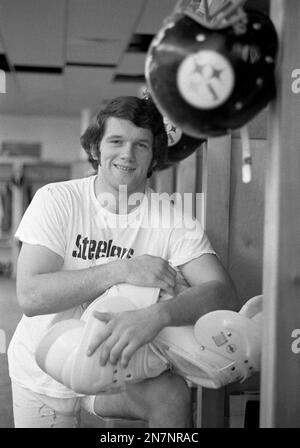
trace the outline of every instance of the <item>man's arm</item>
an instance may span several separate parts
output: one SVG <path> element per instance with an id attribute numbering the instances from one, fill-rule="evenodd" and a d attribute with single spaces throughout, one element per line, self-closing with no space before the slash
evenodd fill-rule
<path id="1" fill-rule="evenodd" d="M 128 282 L 129 277 L 131 283 L 146 286 L 156 286 L 168 290 L 175 285 L 175 271 L 163 260 L 158 257 L 153 257 L 146 255 L 126 260 L 118 260 L 84 269 L 69 271 L 62 271 L 63 261 L 62 257 L 45 247 L 23 243 L 18 261 L 17 276 L 17 295 L 19 303 L 24 313 L 29 316 L 61 312 L 86 302 L 92 301 L 101 295 L 106 290 L 117 283 Z M 134 277 L 129 273 L 134 272 Z"/>
<path id="2" fill-rule="evenodd" d="M 158 305 L 165 317 L 166 326 L 170 326 L 193 325 L 202 315 L 215 310 L 222 309 L 237 310 L 239 304 L 235 287 L 230 277 L 216 256 L 208 253 L 181 266 L 181 271 L 190 286 L 190 287 L 171 300 L 160 302 Z"/>
<path id="3" fill-rule="evenodd" d="M 108 359 L 114 364 L 120 359 L 122 365 L 126 368 L 133 353 L 141 346 L 153 340 L 164 327 L 169 326 L 193 325 L 203 314 L 219 309 L 229 309 L 236 310 L 238 306 L 236 291 L 232 281 L 216 256 L 206 254 L 187 263 L 181 267 L 183 274 L 190 286 L 187 290 L 170 300 L 159 302 L 146 308 L 133 311 L 128 311 L 121 313 L 107 313 L 93 312 L 97 318 L 107 323 L 105 330 L 100 334 L 96 335 L 89 348 L 89 354 L 93 353 L 102 343 L 100 359 L 100 364 L 105 365 Z"/>
<path id="4" fill-rule="evenodd" d="M 32 316 L 60 312 L 76 306 L 88 301 L 93 300 L 108 288 L 117 283 L 124 281 L 122 266 L 114 266 L 118 261 L 85 269 L 73 271 L 61 271 L 63 264 L 63 258 L 47 248 L 42 246 L 23 243 L 18 261 L 17 274 L 17 295 L 19 303 L 24 313 L 28 316 Z"/>

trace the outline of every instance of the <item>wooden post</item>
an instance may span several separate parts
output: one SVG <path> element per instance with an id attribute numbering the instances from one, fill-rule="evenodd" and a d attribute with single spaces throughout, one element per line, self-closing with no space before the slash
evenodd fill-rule
<path id="1" fill-rule="evenodd" d="M 204 220 L 206 233 L 224 265 L 227 266 L 228 260 L 229 232 L 229 208 L 231 167 L 230 163 L 231 159 L 231 136 L 226 136 L 219 138 L 209 138 L 203 159 L 203 181 L 202 190 L 204 194 L 205 202 L 205 215 Z M 197 394 L 198 407 L 196 427 L 213 428 L 220 428 L 228 426 L 228 417 L 226 395 L 226 388 L 215 390 L 198 387 Z"/>
<path id="2" fill-rule="evenodd" d="M 293 330 L 300 329 L 300 95 L 293 86 L 293 73 L 300 68 L 300 0 L 271 0 L 271 17 L 277 29 L 281 47 L 278 62 L 278 87 L 277 98 L 270 111 L 270 126 L 269 151 L 267 159 L 266 174 L 265 228 L 264 237 L 264 271 L 263 288 L 264 300 L 263 351 L 262 362 L 260 427 L 300 427 L 300 354 L 297 353 L 299 345 L 293 338 Z"/>
<path id="3" fill-rule="evenodd" d="M 208 139 L 206 156 L 203 168 L 204 173 L 203 178 L 203 189 L 205 200 L 205 229 L 209 239 L 224 265 L 227 266 L 228 258 L 229 234 L 229 216 L 231 165 L 231 136 L 224 136 L 226 137 L 210 138 Z"/>

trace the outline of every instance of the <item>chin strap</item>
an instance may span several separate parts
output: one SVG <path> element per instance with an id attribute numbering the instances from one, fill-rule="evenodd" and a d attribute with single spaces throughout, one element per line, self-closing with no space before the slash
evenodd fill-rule
<path id="1" fill-rule="evenodd" d="M 243 183 L 247 183 L 251 182 L 252 178 L 252 158 L 250 144 L 250 140 L 248 132 L 248 128 L 247 125 L 240 129 L 241 140 L 242 148 L 242 179 Z"/>

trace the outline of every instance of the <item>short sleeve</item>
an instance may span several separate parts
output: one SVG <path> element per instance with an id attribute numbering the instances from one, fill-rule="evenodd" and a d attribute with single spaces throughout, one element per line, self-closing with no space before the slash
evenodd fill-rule
<path id="1" fill-rule="evenodd" d="M 30 204 L 26 210 L 15 234 L 15 238 L 25 243 L 44 246 L 53 251 L 64 258 L 66 247 L 66 231 L 68 219 L 67 206 L 66 202 L 51 184 L 39 189 L 34 196 Z"/>
<path id="2" fill-rule="evenodd" d="M 205 254 L 216 254 L 199 221 L 188 215 L 183 215 L 180 224 L 176 225 L 176 222 L 171 232 L 169 242 L 169 260 L 173 266 L 179 266 Z"/>

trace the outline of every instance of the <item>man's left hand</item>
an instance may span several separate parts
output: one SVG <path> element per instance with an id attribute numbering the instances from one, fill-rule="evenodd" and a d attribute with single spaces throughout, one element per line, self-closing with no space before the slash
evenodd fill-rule
<path id="1" fill-rule="evenodd" d="M 132 356 L 138 348 L 152 341 L 165 326 L 164 314 L 161 311 L 159 306 L 156 304 L 149 307 L 132 311 L 127 311 L 119 313 L 100 312 L 94 311 L 93 315 L 98 319 L 106 323 L 105 329 L 101 334 L 97 334 L 89 345 L 87 353 L 90 357 L 101 344 L 100 363 L 103 367 L 109 360 L 112 364 L 116 364 L 120 360 L 122 366 L 127 367 Z"/>

